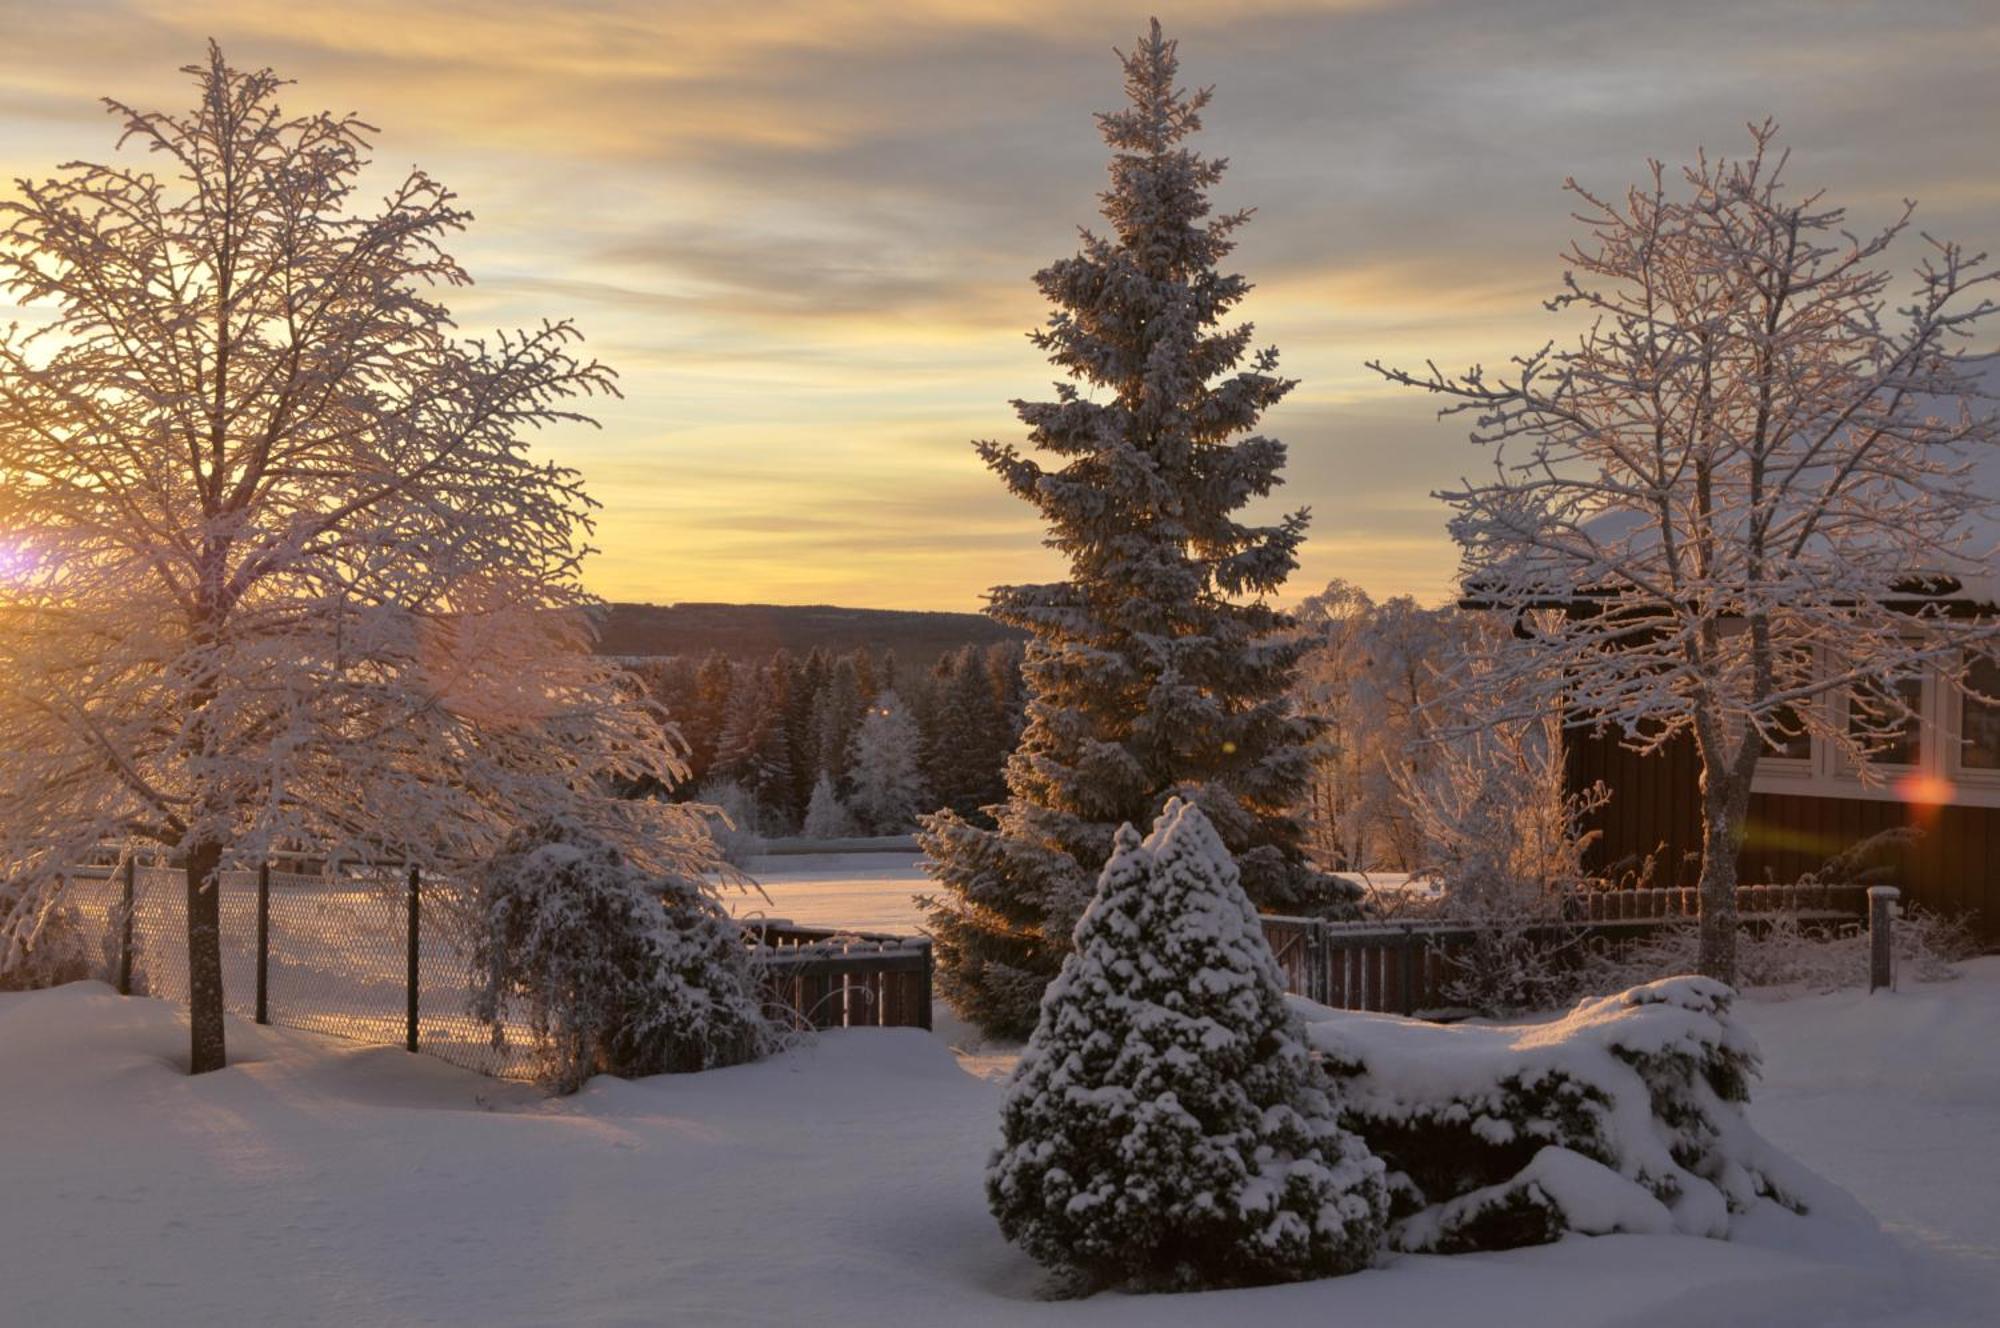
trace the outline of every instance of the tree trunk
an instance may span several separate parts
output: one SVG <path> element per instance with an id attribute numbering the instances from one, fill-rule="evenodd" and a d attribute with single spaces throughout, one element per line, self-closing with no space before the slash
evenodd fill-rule
<path id="1" fill-rule="evenodd" d="M 1698 885 L 1699 911 L 1699 944 L 1698 967 L 1701 974 L 1733 986 L 1736 982 L 1738 857 L 1747 813 L 1747 795 L 1727 787 L 1717 789 L 1721 781 L 1705 779 L 1701 870 Z"/>
<path id="2" fill-rule="evenodd" d="M 187 890 L 186 913 L 190 1031 L 190 1074 L 199 1074 L 225 1067 L 226 1059 L 223 982 L 220 937 L 220 844 L 205 841 L 189 846 L 185 869 Z"/>

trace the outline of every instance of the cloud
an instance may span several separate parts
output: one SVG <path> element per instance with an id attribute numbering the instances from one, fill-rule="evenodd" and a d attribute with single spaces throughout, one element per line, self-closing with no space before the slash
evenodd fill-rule
<path id="1" fill-rule="evenodd" d="M 988 584 L 1056 573 L 1032 515 L 979 466 L 967 438 L 1020 436 L 1007 400 L 1044 394 L 1051 374 L 1021 336 L 1044 316 L 1030 274 L 1073 249 L 1105 177 L 1091 116 L 1119 96 L 1109 47 L 1131 40 L 1138 11 L 1055 0 L 773 0 L 754 6 L 607 0 L 578 5 L 362 0 L 336 5 L 168 0 L 0 1 L 0 173 L 47 172 L 61 159 L 108 153 L 113 131 L 94 99 L 108 93 L 145 106 L 186 104 L 185 64 L 213 34 L 234 59 L 296 77 L 291 106 L 354 108 L 379 126 L 382 172 L 419 162 L 459 191 L 478 219 L 458 250 L 480 284 L 453 297 L 467 328 L 573 315 L 622 376 L 625 400 L 602 404 L 603 432 L 558 432 L 534 443 L 581 466 L 606 504 L 592 583 L 615 598 L 832 599 L 871 605 L 970 607 Z M 2000 120 L 2000 13 L 1947 0 L 1692 0 L 1667 6 L 1642 0 L 1229 0 L 1166 9 L 1190 82 L 1218 85 L 1202 147 L 1232 161 L 1217 203 L 1258 208 L 1235 259 L 1258 286 L 1243 310 L 1304 383 L 1267 421 L 1293 457 L 1281 503 L 1315 509 L 1299 593 L 1341 574 L 1379 593 L 1447 594 L 1456 559 L 1429 493 L 1487 461 L 1426 399 L 1386 388 L 1363 361 L 1500 364 L 1559 330 L 1543 309 L 1573 228 L 1563 178 L 1615 192 L 1653 157 L 1740 145 L 1743 121 L 1778 115 L 1796 152 L 1791 176 L 1851 204 L 1858 224 L 1883 221 L 1906 194 L 1923 199 L 1922 222 L 1979 249 L 2000 243 L 1989 129 Z"/>

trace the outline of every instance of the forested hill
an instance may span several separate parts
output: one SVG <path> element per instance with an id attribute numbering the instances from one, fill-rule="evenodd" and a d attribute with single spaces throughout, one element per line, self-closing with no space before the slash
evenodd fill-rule
<path id="1" fill-rule="evenodd" d="M 893 650 L 900 661 L 921 667 L 964 645 L 984 645 L 1020 639 L 1022 634 L 980 614 L 860 609 L 820 605 L 804 606 L 704 603 L 661 605 L 618 603 L 610 604 L 598 650 L 617 656 L 706 655 L 716 650 L 738 661 L 762 660 L 781 648 L 803 655 L 817 646 L 837 655 L 862 647 L 877 653 Z"/>

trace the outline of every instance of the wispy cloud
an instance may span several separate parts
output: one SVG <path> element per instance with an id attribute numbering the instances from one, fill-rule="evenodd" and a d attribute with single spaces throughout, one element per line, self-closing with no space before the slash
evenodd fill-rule
<path id="1" fill-rule="evenodd" d="M 299 81 L 290 103 L 357 110 L 379 126 L 382 171 L 418 162 L 456 188 L 478 217 L 460 252 L 481 283 L 454 301 L 468 328 L 573 314 L 623 376 L 626 399 L 604 405 L 602 433 L 565 432 L 538 443 L 582 466 L 604 504 L 593 583 L 614 598 L 746 598 L 968 608 L 988 585 L 1057 573 L 1031 515 L 983 472 L 967 440 L 1019 436 L 1007 400 L 1042 393 L 1052 375 L 1021 335 L 1043 316 L 1028 275 L 1072 248 L 1105 177 L 1090 115 L 1119 95 L 1109 47 L 1130 40 L 1138 12 L 1055 0 L 775 0 L 754 6 L 615 0 L 560 7 L 522 1 L 354 0 L 344 3 L 0 0 L 0 174 L 47 174 L 60 160 L 108 153 L 112 132 L 94 98 L 184 105 L 183 65 L 214 35 L 238 64 L 269 64 Z M 1291 448 L 1290 484 L 1274 505 L 1315 509 L 1298 592 L 1340 574 L 1382 593 L 1446 594 L 1457 562 L 1431 492 L 1488 463 L 1425 399 L 1390 392 L 1361 367 L 1371 357 L 1496 365 L 1556 330 L 1539 303 L 1557 283 L 1570 222 L 1562 178 L 1616 191 L 1652 157 L 1738 146 L 1743 121 L 1773 113 L 1786 123 L 1799 184 L 1829 187 L 1868 223 L 1915 195 L 1926 224 L 1978 247 L 2000 244 L 2000 201 L 1988 141 L 2000 115 L 2000 12 L 1951 0 L 1694 0 L 1672 6 L 1638 0 L 1227 0 L 1164 10 L 1191 81 L 1219 86 L 1205 147 L 1232 160 L 1219 202 L 1259 208 L 1237 258 L 1258 286 L 1244 310 L 1304 385 L 1267 423 Z"/>

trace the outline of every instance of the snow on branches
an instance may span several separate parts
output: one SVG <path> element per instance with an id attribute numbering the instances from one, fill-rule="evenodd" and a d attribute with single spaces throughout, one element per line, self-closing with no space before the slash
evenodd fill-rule
<path id="1" fill-rule="evenodd" d="M 74 164 L 0 205 L 0 287 L 51 316 L 39 332 L 0 331 L 0 533 L 24 565 L 0 591 L 0 858 L 11 878 L 0 899 L 0 946 L 28 946 L 62 867 L 104 840 L 153 840 L 187 863 L 196 1070 L 223 1059 L 214 875 L 224 858 L 250 861 L 282 842 L 355 857 L 447 865 L 490 855 L 526 809 L 570 815 L 625 844 L 651 872 L 696 882 L 714 861 L 694 811 L 603 796 L 608 787 L 677 783 L 684 773 L 676 738 L 615 665 L 590 653 L 589 597 L 578 582 L 592 511 L 576 472 L 528 454 L 524 432 L 584 420 L 577 400 L 616 391 L 611 371 L 578 355 L 569 323 L 463 340 L 436 292 L 469 281 L 445 246 L 469 219 L 444 186 L 414 170 L 366 211 L 359 190 L 372 130 L 353 116 L 285 114 L 274 74 L 233 69 L 212 46 L 192 112 L 176 116 L 109 103 L 124 137 L 158 163 Z"/>
<path id="2" fill-rule="evenodd" d="M 1307 1004 L 1308 1033 L 1338 1088 L 1343 1120 L 1388 1165 L 1393 1209 L 1388 1242 L 1396 1249 L 1447 1253 L 1545 1243 L 1567 1232 L 1672 1234 L 1727 1238 L 1734 1220 L 1768 1205 L 1817 1218 L 1868 1224 L 1854 1200 L 1767 1144 L 1743 1112 L 1759 1062 L 1755 1044 L 1731 1015 L 1732 992 L 1709 979 L 1678 976 L 1580 1004 L 1559 1022 L 1510 1027 L 1444 1026 L 1393 1017 L 1338 1013 Z"/>
<path id="3" fill-rule="evenodd" d="M 477 871 L 478 922 L 474 929 L 472 1013 L 493 1028 L 495 1045 L 502 1045 L 510 1011 L 523 1008 L 542 1061 L 542 1081 L 555 1091 L 574 1092 L 591 1074 L 602 1071 L 628 1077 L 699 1070 L 748 1060 L 767 1050 L 771 1035 L 759 1010 L 744 936 L 723 907 L 696 882 L 650 875 L 633 864 L 617 846 L 574 820 L 552 816 L 516 832 L 497 855 Z"/>
<path id="4" fill-rule="evenodd" d="M 1017 497 L 1037 508 L 1069 569 L 1061 583 L 995 587 L 990 613 L 1033 634 L 1026 653 L 1027 724 L 1007 770 L 1007 797 L 990 832 L 951 811 L 927 818 L 920 838 L 940 890 L 928 901 L 946 998 L 988 1032 L 1017 1036 L 1033 1023 L 1037 994 L 1059 967 L 1072 928 L 1119 823 L 1146 823 L 1172 795 L 1199 796 L 1260 906 L 1351 913 L 1356 892 L 1307 862 L 1295 806 L 1307 780 L 1317 725 L 1290 710 L 1284 694 L 1304 647 L 1269 600 L 1294 569 L 1307 518 L 1302 510 L 1259 524 L 1242 510 L 1281 485 L 1285 445 L 1253 430 L 1295 384 L 1278 374 L 1276 349 L 1253 349 L 1253 327 L 1231 320 L 1251 285 L 1222 268 L 1249 213 L 1212 214 L 1208 195 L 1226 166 L 1189 146 L 1211 93 L 1179 87 L 1177 48 L 1155 21 L 1123 62 L 1128 105 L 1097 117 L 1113 158 L 1102 206 L 1108 232 L 1084 231 L 1081 250 L 1035 275 L 1053 310 L 1032 341 L 1065 376 L 1052 401 L 1015 401 L 1029 444 L 978 443 L 979 455 Z"/>
<path id="5" fill-rule="evenodd" d="M 1523 719 L 1552 701 L 1614 727 L 1641 750 L 1691 740 L 1704 776 L 1704 971 L 1727 978 L 1733 961 L 1735 858 L 1756 763 L 1764 751 L 1810 738 L 1858 764 L 1913 717 L 1895 684 L 1929 667 L 1959 679 L 1966 648 L 1996 629 L 1943 610 L 1946 591 L 1992 598 L 2000 423 L 1990 376 L 1964 343 L 1995 310 L 1982 258 L 1928 237 L 1911 292 L 1898 298 L 1885 258 L 1911 213 L 1867 236 L 1850 234 L 1842 208 L 1786 189 L 1773 125 L 1763 124 L 1743 160 L 1699 157 L 1673 185 L 1661 164 L 1622 198 L 1601 198 L 1570 182 L 1587 235 L 1573 244 L 1563 288 L 1550 307 L 1583 317 L 1577 342 L 1517 357 L 1511 376 L 1375 368 L 1391 380 L 1451 398 L 1443 413 L 1472 412 L 1475 441 L 1495 447 L 1492 474 L 1444 494 L 1463 553 L 1465 594 L 1514 619 L 1517 637 L 1495 661 L 1522 682 Z M 1821 703 L 1857 684 L 1881 702 L 1872 710 Z"/>
<path id="6" fill-rule="evenodd" d="M 1196 806 L 1173 799 L 1145 840 L 1124 826 L 1058 977 L 1046 990 L 1039 1024 L 1009 1086 L 1002 1117 L 1003 1144 L 988 1167 L 988 1197 L 1005 1233 L 1083 1289 L 1112 1285 L 1143 1289 L 1183 1289 L 1292 1280 L 1354 1270 L 1373 1257 L 1383 1210 L 1381 1166 L 1337 1124 L 1328 1087 L 1306 1049 L 1298 1016 L 1287 1006 L 1280 975 L 1228 850 Z"/>

